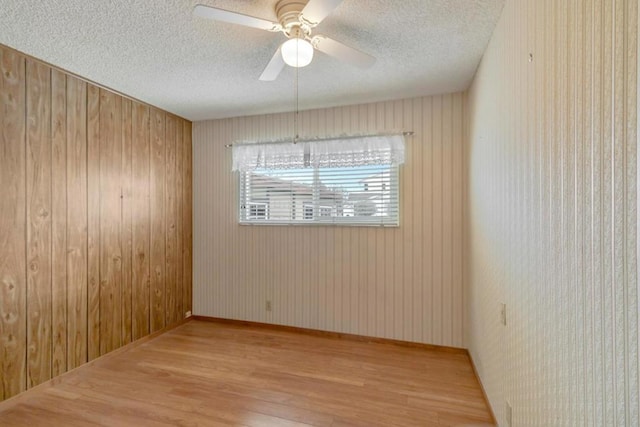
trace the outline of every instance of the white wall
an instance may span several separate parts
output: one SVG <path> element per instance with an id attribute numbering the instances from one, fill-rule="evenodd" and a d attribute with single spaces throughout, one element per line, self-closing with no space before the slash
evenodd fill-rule
<path id="1" fill-rule="evenodd" d="M 471 89 L 468 156 L 470 185 L 467 204 L 468 268 L 470 350 L 499 421 L 504 425 L 505 399 L 512 404 L 514 426 L 639 425 L 638 367 L 637 176 L 637 0 L 507 0 L 502 16 Z M 499 324 L 499 304 L 507 303 L 507 327 Z"/>
<path id="2" fill-rule="evenodd" d="M 464 95 L 448 95 L 302 112 L 300 118 L 302 136 L 326 136 L 390 130 L 414 130 L 415 136 L 407 139 L 407 162 L 401 169 L 401 228 L 319 226 L 315 227 L 239 226 L 237 219 L 237 175 L 231 172 L 231 151 L 223 146 L 236 140 L 277 139 L 293 135 L 292 114 L 267 115 L 193 123 L 194 161 L 194 314 L 271 323 L 452 346 L 463 346 L 464 305 L 462 245 Z M 272 300 L 273 312 L 265 311 L 265 300 Z"/>

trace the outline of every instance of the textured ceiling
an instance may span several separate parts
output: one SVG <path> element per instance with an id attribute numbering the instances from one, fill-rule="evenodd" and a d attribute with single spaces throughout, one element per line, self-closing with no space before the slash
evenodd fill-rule
<path id="1" fill-rule="evenodd" d="M 192 15 L 193 5 L 201 3 L 276 21 L 273 0 L 42 0 L 37 2 L 22 0 L 0 0 L 0 43 L 9 46 L 103 85 L 191 120 L 198 120 L 294 110 L 294 71 L 287 66 L 275 82 L 262 82 L 257 79 L 279 45 L 286 39 L 281 34 L 201 19 Z M 504 0 L 344 0 L 342 4 L 315 29 L 314 33 L 325 35 L 377 57 L 377 62 L 371 69 L 361 70 L 317 52 L 312 63 L 299 71 L 299 109 L 334 106 L 458 91 L 468 87 L 501 12 Z"/>

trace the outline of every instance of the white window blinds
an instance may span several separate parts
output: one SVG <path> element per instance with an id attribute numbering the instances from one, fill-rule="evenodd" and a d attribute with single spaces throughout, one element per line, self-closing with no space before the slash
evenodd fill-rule
<path id="1" fill-rule="evenodd" d="M 327 224 L 397 226 L 399 222 L 399 200 L 398 167 L 404 160 L 404 138 L 400 135 L 363 137 L 338 140 L 307 141 L 296 144 L 289 143 L 233 145 L 233 169 L 239 171 L 239 214 L 240 224 Z"/>

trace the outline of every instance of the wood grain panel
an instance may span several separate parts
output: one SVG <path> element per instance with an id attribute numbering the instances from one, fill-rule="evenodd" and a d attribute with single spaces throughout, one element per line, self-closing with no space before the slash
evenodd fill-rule
<path id="1" fill-rule="evenodd" d="M 100 89 L 100 201 L 100 344 L 100 355 L 105 354 L 121 346 L 122 310 L 122 247 L 121 243 L 122 199 L 121 177 L 122 173 L 122 119 L 121 114 L 122 98 L 108 91 Z"/>
<path id="2" fill-rule="evenodd" d="M 67 368 L 72 369 L 79 366 L 87 361 L 88 315 L 88 260 L 87 253 L 88 227 L 87 160 L 88 156 L 87 143 L 87 84 L 77 79 L 67 76 L 67 205 L 67 311 L 68 315 L 67 330 L 68 353 Z"/>
<path id="3" fill-rule="evenodd" d="M 27 58 L 26 67 L 27 91 L 26 99 L 27 141 L 26 176 L 27 192 L 27 386 L 31 387 L 49 379 L 51 375 L 52 314 L 51 297 L 51 178 L 51 68 Z"/>
<path id="4" fill-rule="evenodd" d="M 3 200 L 0 210 L 0 401 L 151 333 L 151 232 L 154 231 L 156 309 L 154 331 L 175 324 L 190 301 L 191 229 L 190 206 L 183 206 L 191 201 L 190 154 L 183 145 L 191 133 L 186 121 L 171 115 L 170 129 L 165 128 L 165 112 L 154 108 L 155 166 L 152 177 L 150 139 L 151 116 L 149 107 L 106 90 L 0 45 L 0 196 Z M 152 186 L 155 192 L 153 210 L 149 199 Z M 165 286 L 170 297 L 165 299 Z"/>
<path id="5" fill-rule="evenodd" d="M 185 200 L 184 175 L 184 163 L 186 150 L 184 146 L 183 120 L 178 119 L 176 125 L 176 142 L 175 155 L 176 159 L 175 168 L 175 187 L 176 209 L 176 285 L 175 290 L 176 298 L 176 320 L 184 318 L 184 311 L 183 307 L 184 301 L 184 247 L 186 242 L 185 235 L 185 220 L 183 213 Z"/>
<path id="6" fill-rule="evenodd" d="M 87 314 L 88 318 L 87 325 L 87 343 L 88 361 L 92 360 L 100 356 L 100 323 L 101 319 L 100 300 L 100 210 L 101 207 L 100 196 L 101 185 L 100 180 L 100 89 L 91 84 L 87 84 L 87 219 L 87 275 L 88 285 Z"/>
<path id="7" fill-rule="evenodd" d="M 150 333 L 150 225 L 149 184 L 150 170 L 149 125 L 150 121 L 149 108 L 134 102 L 132 109 L 133 143 L 132 152 L 133 186 L 132 212 L 133 218 L 132 236 L 133 252 L 132 278 L 133 340 L 138 339 Z"/>
<path id="8" fill-rule="evenodd" d="M 184 239 L 183 256 L 182 262 L 184 267 L 183 284 L 183 313 L 192 312 L 192 280 L 193 274 L 192 261 L 193 237 L 192 233 L 193 227 L 193 192 L 192 181 L 193 177 L 192 168 L 192 123 L 184 120 L 183 125 L 184 163 L 183 180 L 185 186 L 184 191 L 185 198 L 182 207 L 181 217 L 184 221 L 182 238 Z"/>
<path id="9" fill-rule="evenodd" d="M 166 119 L 165 136 L 164 140 L 165 146 L 165 175 L 164 198 L 165 206 L 164 210 L 165 234 L 165 324 L 170 324 L 179 318 L 176 305 L 178 301 L 176 293 L 177 289 L 176 283 L 177 273 L 177 247 L 176 222 L 177 218 L 176 199 L 176 139 L 178 122 L 177 118 L 171 115 L 166 115 Z"/>
<path id="10" fill-rule="evenodd" d="M 151 235 L 150 244 L 150 263 L 151 273 L 150 296 L 151 300 L 150 305 L 151 310 L 150 317 L 150 331 L 154 332 L 164 327 L 165 323 L 166 303 L 165 242 L 165 176 L 166 166 L 165 162 L 166 150 L 164 142 L 165 134 L 165 115 L 162 111 L 152 108 L 150 118 L 150 231 Z"/>
<path id="11" fill-rule="evenodd" d="M 5 399 L 17 394 L 26 388 L 26 294 L 26 153 L 25 136 L 26 130 L 25 117 L 26 101 L 25 58 L 15 52 L 0 48 L 0 183 L 0 225 L 0 391 L 0 398 Z"/>
<path id="12" fill-rule="evenodd" d="M 67 117 L 66 104 L 66 75 L 60 71 L 51 70 L 51 130 L 52 134 L 51 183 L 52 225 L 52 279 L 51 287 L 52 309 L 52 376 L 59 375 L 67 370 L 67 259 L 67 134 L 66 121 Z"/>
<path id="13" fill-rule="evenodd" d="M 121 112 L 122 122 L 122 149 L 121 196 L 121 231 L 120 236 L 122 252 L 121 307 L 122 321 L 122 329 L 121 333 L 122 345 L 129 344 L 132 340 L 132 210 L 133 206 L 132 193 L 132 118 L 132 104 L 130 100 L 123 99 Z"/>

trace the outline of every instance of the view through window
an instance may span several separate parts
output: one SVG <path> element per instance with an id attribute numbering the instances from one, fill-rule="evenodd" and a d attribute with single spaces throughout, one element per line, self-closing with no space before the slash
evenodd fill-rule
<path id="1" fill-rule="evenodd" d="M 240 173 L 240 199 L 239 214 L 241 223 L 262 224 L 325 224 L 397 226 L 399 221 L 398 202 L 398 166 L 390 165 L 368 165 L 346 167 L 286 169 L 257 169 Z"/>

